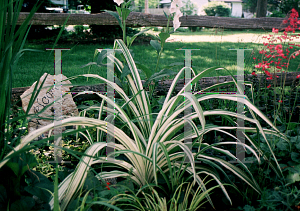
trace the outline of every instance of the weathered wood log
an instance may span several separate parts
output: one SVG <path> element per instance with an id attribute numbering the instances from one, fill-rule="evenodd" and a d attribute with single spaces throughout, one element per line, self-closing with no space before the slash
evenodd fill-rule
<path id="1" fill-rule="evenodd" d="M 185 16 L 180 18 L 181 25 L 182 27 L 193 26 L 212 28 L 244 29 L 262 29 L 283 28 L 282 24 L 283 18 L 279 18 L 271 17 L 246 19 L 244 18 L 216 17 L 210 16 Z M 31 21 L 33 25 L 63 25 L 68 16 L 70 16 L 66 24 L 67 25 L 93 25 L 118 25 L 117 21 L 114 17 L 104 11 L 103 13 L 93 14 L 78 14 L 56 13 L 36 13 L 33 17 Z M 163 15 L 155 15 L 135 12 L 131 12 L 126 21 L 126 25 L 132 27 L 139 27 L 160 26 L 164 27 L 167 26 L 167 18 Z M 20 13 L 19 18 L 17 24 L 22 24 L 28 15 L 30 13 Z M 172 27 L 172 20 L 170 24 Z"/>
<path id="2" fill-rule="evenodd" d="M 264 87 L 266 85 L 273 84 L 274 80 L 276 80 L 276 86 L 281 86 L 281 81 L 285 81 L 285 86 L 299 85 L 299 79 L 295 79 L 299 72 L 290 72 L 276 75 L 280 78 L 274 77 L 273 76 L 273 80 L 266 80 L 266 76 L 263 74 L 257 74 L 257 76 L 249 75 L 245 75 L 244 81 L 253 81 L 258 80 L 260 87 Z M 106 92 L 106 84 L 97 84 L 99 85 L 87 86 L 83 86 L 73 87 L 71 90 L 73 97 L 78 93 L 86 91 L 86 93 L 81 95 L 74 98 L 75 101 L 94 100 L 98 100 L 101 98 L 95 94 L 89 93 L 89 91 L 98 92 L 102 94 Z M 209 87 L 218 83 L 228 82 L 233 81 L 232 76 L 220 76 L 218 77 L 204 77 L 199 80 L 198 84 L 200 88 L 199 91 Z M 172 83 L 172 80 L 166 80 L 164 81 L 159 81 L 155 91 L 156 95 L 162 95 L 166 93 L 169 89 Z M 20 96 L 30 87 L 22 87 L 18 88 L 12 88 L 12 101 L 19 101 L 17 104 L 21 106 Z M 177 84 L 175 88 L 175 92 L 179 91 L 183 88 L 184 84 L 184 80 L 180 79 Z M 228 86 L 223 86 L 219 88 L 228 88 Z M 143 85 L 146 82 L 142 81 Z M 116 95 L 117 99 L 118 97 L 117 93 Z"/>

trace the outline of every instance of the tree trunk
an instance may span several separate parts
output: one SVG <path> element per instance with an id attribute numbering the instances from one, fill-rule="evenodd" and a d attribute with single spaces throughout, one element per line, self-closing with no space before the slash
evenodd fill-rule
<path id="1" fill-rule="evenodd" d="M 257 0 L 257 7 L 256 18 L 262 17 L 266 17 L 267 9 L 267 0 Z"/>
<path id="2" fill-rule="evenodd" d="M 149 12 L 148 4 L 148 0 L 145 0 L 145 13 L 148 14 Z"/>

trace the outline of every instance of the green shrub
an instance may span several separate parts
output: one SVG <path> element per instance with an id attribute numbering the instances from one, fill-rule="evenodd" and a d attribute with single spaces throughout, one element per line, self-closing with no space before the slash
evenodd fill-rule
<path id="1" fill-rule="evenodd" d="M 190 31 L 190 29 L 189 31 L 190 27 L 186 28 L 182 27 L 179 28 L 175 31 L 180 32 L 186 32 Z"/>
<path id="2" fill-rule="evenodd" d="M 83 25 L 77 25 L 74 27 L 76 35 L 82 35 L 84 33 L 84 29 L 85 30 Z"/>
<path id="3" fill-rule="evenodd" d="M 156 32 L 161 30 L 157 27 L 153 27 L 153 31 L 157 31 Z"/>
<path id="4" fill-rule="evenodd" d="M 287 15 L 279 11 L 274 10 L 276 11 L 272 11 L 272 14 L 268 16 L 271 17 L 280 17 L 285 18 L 286 16 Z"/>
<path id="5" fill-rule="evenodd" d="M 231 10 L 229 6 L 223 2 L 210 2 L 202 7 L 205 13 L 209 16 L 217 16 L 215 15 L 222 17 L 228 17 L 230 16 Z"/>
<path id="6" fill-rule="evenodd" d="M 201 27 L 191 26 L 193 27 L 188 27 L 189 31 L 194 32 L 203 30 L 202 29 L 202 27 Z"/>

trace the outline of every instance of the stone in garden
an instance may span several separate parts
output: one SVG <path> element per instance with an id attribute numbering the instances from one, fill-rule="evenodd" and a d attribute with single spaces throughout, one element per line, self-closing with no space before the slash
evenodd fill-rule
<path id="1" fill-rule="evenodd" d="M 32 106 L 28 114 L 34 114 L 40 111 L 49 104 L 53 103 L 52 105 L 47 108 L 44 112 L 38 115 L 38 117 L 43 117 L 50 118 L 53 120 L 48 120 L 37 118 L 31 120 L 28 124 L 28 134 L 38 129 L 51 123 L 53 123 L 54 119 L 54 114 L 55 110 L 54 105 L 53 101 L 54 101 L 55 94 L 54 93 L 55 89 L 53 86 L 55 77 L 62 77 L 61 81 L 67 79 L 66 76 L 60 74 L 56 76 L 48 75 L 40 92 Z M 71 116 L 78 115 L 78 110 L 74 101 L 71 94 L 67 94 L 63 97 L 61 105 L 62 111 L 62 115 Z M 22 107 L 25 113 L 26 112 L 32 93 L 37 82 L 35 82 L 32 86 L 21 95 Z M 63 95 L 67 92 L 70 92 L 70 86 L 61 86 L 61 90 Z M 42 82 L 48 73 L 45 73 L 40 79 L 38 83 L 38 88 L 40 87 Z M 71 84 L 69 80 L 61 82 L 61 84 Z M 48 133 L 46 133 L 39 137 L 39 139 L 44 138 L 42 137 L 47 137 Z"/>

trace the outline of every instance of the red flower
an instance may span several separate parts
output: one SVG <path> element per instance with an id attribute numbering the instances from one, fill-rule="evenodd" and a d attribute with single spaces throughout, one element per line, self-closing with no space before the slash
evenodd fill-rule
<path id="1" fill-rule="evenodd" d="M 284 101 L 280 100 L 277 102 L 281 103 Z"/>
<path id="2" fill-rule="evenodd" d="M 272 76 L 269 71 L 265 71 L 265 72 L 268 76 Z"/>
<path id="3" fill-rule="evenodd" d="M 272 31 L 274 33 L 278 33 L 278 29 L 273 28 Z"/>
<path id="4" fill-rule="evenodd" d="M 277 51 L 278 54 L 282 54 L 283 52 L 283 50 L 279 49 Z"/>
<path id="5" fill-rule="evenodd" d="M 295 15 L 298 14 L 297 10 L 294 9 L 294 8 L 290 11 L 293 13 L 295 13 Z"/>
<path id="6" fill-rule="evenodd" d="M 300 73 L 296 78 L 298 78 L 296 79 L 300 78 Z"/>
<path id="7" fill-rule="evenodd" d="M 110 190 L 109 185 L 112 184 L 108 182 L 105 184 L 107 184 L 106 188 L 109 190 Z"/>
<path id="8" fill-rule="evenodd" d="M 268 58 L 272 57 L 272 55 L 266 55 L 268 54 L 264 55 Z"/>
<path id="9" fill-rule="evenodd" d="M 287 31 L 293 31 L 293 30 L 290 26 L 289 24 L 289 26 L 285 28 L 285 31 L 289 32 Z"/>
<path id="10" fill-rule="evenodd" d="M 264 50 L 259 51 L 260 54 L 263 54 L 267 52 Z"/>
<path id="11" fill-rule="evenodd" d="M 266 87 L 269 88 L 271 87 L 271 84 L 270 84 Z"/>
<path id="12" fill-rule="evenodd" d="M 262 64 L 262 63 L 257 64 L 259 65 L 255 65 L 255 68 L 261 68 Z"/>
<path id="13" fill-rule="evenodd" d="M 275 50 L 279 50 L 277 49 L 282 48 L 282 45 L 280 44 L 276 46 L 275 49 Z"/>
<path id="14" fill-rule="evenodd" d="M 254 70 L 252 73 L 253 76 L 256 76 L 257 75 Z"/>

